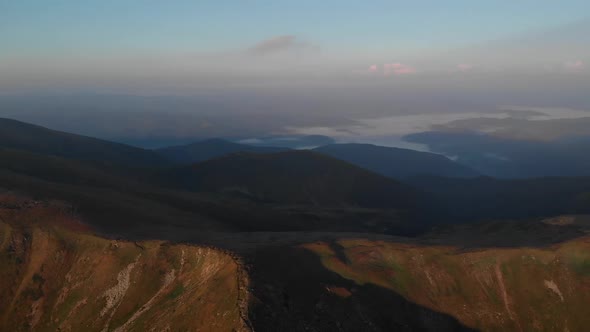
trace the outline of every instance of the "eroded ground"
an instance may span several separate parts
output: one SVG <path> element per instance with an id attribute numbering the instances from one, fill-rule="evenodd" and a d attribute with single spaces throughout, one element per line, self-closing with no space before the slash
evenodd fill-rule
<path id="1" fill-rule="evenodd" d="M 131 242 L 100 237 L 73 215 L 71 207 L 59 202 L 40 202 L 9 196 L 1 196 L 0 204 L 0 331 L 370 331 L 447 331 L 470 330 L 493 331 L 586 331 L 590 322 L 590 237 L 569 217 L 558 222 L 543 221 L 543 226 L 518 224 L 519 232 L 513 231 L 508 224 L 491 224 L 474 231 L 467 228 L 418 239 L 373 236 L 369 238 L 347 234 L 282 233 L 220 236 L 214 239 L 234 252 L 203 245 L 173 244 L 162 241 Z M 488 238 L 486 246 L 458 245 L 471 232 L 474 237 Z M 513 246 L 509 243 L 525 243 L 518 236 L 536 236 L 544 241 L 531 241 L 528 247 Z M 493 235 L 502 246 L 493 247 Z M 505 233 L 516 237 L 507 242 Z"/>
<path id="2" fill-rule="evenodd" d="M 245 320 L 248 300 L 246 275 L 239 272 L 239 262 L 227 253 L 209 248 L 185 245 L 170 245 L 159 240 L 139 243 L 103 239 L 86 233 L 75 227 L 75 219 L 68 220 L 59 209 L 41 204 L 33 207 L 21 208 L 2 208 L 0 225 L 0 330 L 9 331 L 230 331 L 248 330 Z"/>

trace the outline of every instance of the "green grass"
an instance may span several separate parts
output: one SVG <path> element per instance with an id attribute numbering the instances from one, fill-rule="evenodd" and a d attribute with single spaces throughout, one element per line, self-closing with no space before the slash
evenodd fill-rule
<path id="1" fill-rule="evenodd" d="M 62 320 L 66 319 L 71 311 L 80 300 L 82 300 L 82 292 L 79 290 L 75 290 L 77 291 L 72 291 L 64 300 L 64 302 L 60 305 L 59 310 L 57 316 L 58 317 Z"/>
<path id="2" fill-rule="evenodd" d="M 588 257 L 579 257 L 579 256 L 574 258 L 570 261 L 570 265 L 573 270 L 578 274 L 584 276 L 590 276 L 590 258 Z"/>
<path id="3" fill-rule="evenodd" d="M 178 297 L 184 293 L 185 289 L 183 284 L 179 284 L 168 294 L 167 298 L 170 300 L 176 299 Z"/>

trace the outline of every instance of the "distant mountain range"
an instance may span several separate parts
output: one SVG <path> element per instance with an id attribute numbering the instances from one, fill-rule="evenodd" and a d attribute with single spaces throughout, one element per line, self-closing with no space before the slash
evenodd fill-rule
<path id="1" fill-rule="evenodd" d="M 398 179 L 424 175 L 432 175 L 454 177 L 476 177 L 479 173 L 442 155 L 405 149 L 379 146 L 368 144 L 331 144 L 312 149 L 314 152 L 333 157 L 388 177 Z M 171 147 L 156 150 L 162 157 L 179 164 L 191 164 L 238 152 L 270 153 L 290 150 L 284 147 L 256 146 L 236 143 L 220 139 L 210 139 L 191 144 Z"/>
<path id="2" fill-rule="evenodd" d="M 221 139 L 210 139 L 186 145 L 174 146 L 156 150 L 156 152 L 165 158 L 176 163 L 183 164 L 188 164 L 200 162 L 236 152 L 270 153 L 288 150 L 287 148 L 276 147 L 254 146 L 236 143 Z"/>
<path id="3" fill-rule="evenodd" d="M 233 154 L 189 166 L 167 169 L 160 174 L 161 178 L 173 186 L 192 191 L 232 192 L 251 197 L 256 200 L 294 204 L 373 207 L 388 208 L 407 208 L 415 193 L 410 187 L 340 160 L 311 151 L 296 150 L 270 154 L 261 154 L 245 153 Z"/>
<path id="4" fill-rule="evenodd" d="M 65 199 L 77 205 L 91 220 L 101 223 L 104 229 L 124 230 L 140 222 L 146 234 L 175 225 L 191 225 L 197 229 L 218 230 L 331 230 L 397 232 L 401 222 L 415 229 L 442 223 L 552 216 L 567 213 L 590 213 L 590 177 L 535 178 L 520 180 L 502 180 L 477 176 L 476 172 L 441 155 L 363 144 L 334 144 L 310 150 L 290 150 L 275 152 L 284 148 L 256 147 L 219 140 L 209 140 L 189 145 L 153 151 L 88 137 L 61 132 L 8 119 L 0 119 L 0 188 L 25 192 L 35 196 Z"/>
<path id="5" fill-rule="evenodd" d="M 458 132 L 434 131 L 408 135 L 404 139 L 408 141 L 427 145 L 431 151 L 448 155 L 454 156 L 456 161 L 488 176 L 503 178 L 531 178 L 549 176 L 590 176 L 590 141 L 583 137 L 571 137 L 566 139 L 546 140 L 548 141 L 503 138 L 477 132 Z"/>
<path id="6" fill-rule="evenodd" d="M 358 166 L 388 177 L 400 179 L 423 175 L 434 175 L 460 178 L 475 177 L 480 174 L 472 169 L 455 162 L 442 155 L 405 149 L 379 146 L 368 144 L 333 144 L 320 147 L 314 149 L 314 151 L 346 161 Z"/>
<path id="7" fill-rule="evenodd" d="M 130 166 L 163 166 L 169 163 L 166 159 L 152 151 L 90 137 L 62 132 L 10 119 L 0 118 L 0 147 L 4 148 L 25 150 L 31 152 L 105 164 L 112 164 Z"/>
<path id="8" fill-rule="evenodd" d="M 281 136 L 278 135 L 274 136 L 269 136 L 246 139 L 241 140 L 238 142 L 254 146 L 277 147 L 295 149 L 307 149 L 319 146 L 334 144 L 335 140 L 329 136 L 319 135 L 303 135 Z"/>
<path id="9" fill-rule="evenodd" d="M 66 200 L 70 202 L 99 230 L 111 233 L 125 233 L 129 236 L 145 236 L 159 234 L 165 229 L 169 237 L 183 237 L 185 229 L 225 231 L 276 231 L 299 230 L 369 231 L 394 231 L 391 225 L 403 223 L 417 227 L 407 218 L 402 218 L 393 211 L 399 209 L 412 210 L 414 190 L 410 187 L 336 159 L 307 151 L 297 151 L 268 154 L 231 154 L 200 163 L 183 165 L 166 159 L 156 152 L 78 135 L 69 134 L 15 121 L 7 120 L 3 122 L 9 130 L 2 131 L 3 139 L 0 143 L 0 188 L 29 194 L 34 197 Z M 254 194 L 244 194 L 232 189 L 247 186 Z"/>

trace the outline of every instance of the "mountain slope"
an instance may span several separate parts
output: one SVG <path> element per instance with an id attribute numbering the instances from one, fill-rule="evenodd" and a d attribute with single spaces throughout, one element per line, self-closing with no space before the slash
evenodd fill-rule
<path id="1" fill-rule="evenodd" d="M 270 153 L 288 150 L 286 148 L 274 147 L 259 147 L 231 142 L 221 139 L 210 139 L 186 145 L 168 147 L 156 150 L 158 154 L 171 161 L 182 164 L 189 164 L 204 161 L 232 153 L 241 152 L 264 153 Z"/>
<path id="2" fill-rule="evenodd" d="M 474 169 L 485 175 L 501 178 L 531 178 L 549 176 L 590 176 L 590 141 L 581 137 L 574 137 L 547 141 L 512 139 L 474 132 L 454 132 L 434 131 L 413 134 L 405 136 L 404 139 L 410 142 L 425 144 L 433 151 L 455 156 L 457 161 Z"/>
<path id="3" fill-rule="evenodd" d="M 406 233 L 419 226 L 401 218 L 397 210 L 385 211 L 380 209 L 307 206 L 296 207 L 260 204 L 256 201 L 209 192 L 201 193 L 162 188 L 149 181 L 139 181 L 137 177 L 133 177 L 85 162 L 58 157 L 36 154 L 24 151 L 0 149 L 0 191 L 4 189 L 24 193 L 42 199 L 59 199 L 71 202 L 86 221 L 102 232 L 120 234 L 135 238 L 146 238 L 184 239 L 187 235 L 208 231 L 339 231 L 401 232 Z"/>
<path id="4" fill-rule="evenodd" d="M 271 154 L 235 154 L 184 167 L 167 170 L 159 174 L 161 180 L 188 190 L 238 193 L 261 201 L 324 206 L 351 206 L 393 208 L 410 208 L 416 196 L 415 191 L 403 184 L 331 157 L 308 151 L 290 151 Z"/>
<path id="5" fill-rule="evenodd" d="M 401 179 L 419 175 L 435 175 L 451 177 L 473 177 L 479 175 L 476 171 L 455 162 L 442 155 L 405 149 L 379 146 L 368 144 L 333 144 L 314 149 L 314 151 L 340 159 L 388 177 Z"/>
<path id="6" fill-rule="evenodd" d="M 585 331 L 590 323 L 586 305 L 590 300 L 590 220 L 588 216 L 565 216 L 555 219 L 523 223 L 492 223 L 439 230 L 418 238 L 407 238 L 361 234 L 268 233 L 256 234 L 217 234 L 222 247 L 234 248 L 232 252 L 198 244 L 173 244 L 157 240 L 138 242 L 101 238 L 74 216 L 67 203 L 36 201 L 8 194 L 0 194 L 0 331 L 144 331 L 148 330 L 251 331 L 532 331 Z"/>
<path id="7" fill-rule="evenodd" d="M 88 230 L 59 207 L 39 202 L 17 202 L 12 205 L 0 206 L 0 226 L 0 331 L 139 331 L 158 330 L 247 331 L 246 311 L 248 306 L 247 275 L 242 273 L 240 263 L 227 253 L 209 248 L 185 245 L 171 245 L 162 241 L 134 242 L 110 240 L 91 235 Z"/>
<path id="8" fill-rule="evenodd" d="M 311 243 L 303 246 L 319 256 L 323 266 L 358 285 L 376 285 L 399 294 L 413 303 L 456 318 L 464 325 L 479 331 L 585 331 L 590 321 L 586 304 L 589 300 L 590 274 L 589 237 L 581 238 L 547 248 L 481 248 L 470 250 L 452 246 L 419 245 L 358 239 L 345 239 L 332 243 Z M 358 297 L 354 288 L 342 283 L 331 285 L 331 291 L 354 300 Z M 443 324 L 435 324 L 431 331 L 440 330 Z M 392 310 L 392 317 L 400 316 L 400 311 Z M 295 269 L 288 272 L 296 273 Z"/>
<path id="9" fill-rule="evenodd" d="M 137 148 L 126 145 L 84 136 L 57 131 L 34 125 L 10 119 L 0 118 L 0 147 L 12 149 L 18 149 L 41 154 L 58 156 L 66 158 L 97 162 L 103 164 L 133 166 L 160 166 L 168 164 L 166 160 L 153 151 Z"/>
<path id="10" fill-rule="evenodd" d="M 429 176 L 407 178 L 406 183 L 433 195 L 442 213 L 447 214 L 454 223 L 469 221 L 507 219 L 517 219 L 554 216 L 562 214 L 581 213 L 590 213 L 590 177 L 550 177 L 513 180 L 482 177 L 467 179 L 457 179 Z"/>

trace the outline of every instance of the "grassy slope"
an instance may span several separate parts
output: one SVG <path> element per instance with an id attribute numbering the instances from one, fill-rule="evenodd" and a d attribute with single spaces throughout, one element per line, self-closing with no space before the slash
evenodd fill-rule
<path id="1" fill-rule="evenodd" d="M 584 331 L 590 322 L 586 305 L 590 300 L 590 236 L 577 233 L 564 237 L 564 242 L 542 247 L 466 248 L 445 244 L 445 233 L 439 233 L 428 242 L 406 239 L 392 240 L 343 239 L 299 245 L 258 243 L 256 250 L 244 252 L 245 258 L 252 265 L 248 277 L 238 261 L 228 254 L 217 250 L 187 245 L 172 245 L 161 241 L 133 242 L 109 240 L 91 235 L 90 230 L 72 217 L 66 205 L 56 203 L 37 203 L 4 194 L 0 199 L 0 331 L 35 330 L 41 331 L 115 330 L 119 327 L 140 332 L 149 328 L 179 330 L 224 331 L 247 329 L 246 316 L 250 318 L 256 331 L 325 330 L 366 330 L 385 331 L 406 328 L 446 331 L 474 329 L 485 331 L 527 330 L 544 331 Z M 544 222 L 558 228 L 589 220 L 564 217 Z M 497 224 L 484 227 L 489 236 L 494 236 Z"/>
<path id="2" fill-rule="evenodd" d="M 303 246 L 320 256 L 324 266 L 359 285 L 372 284 L 392 290 L 413 302 L 436 311 L 451 315 L 467 326 L 484 331 L 533 331 L 584 331 L 590 323 L 587 306 L 590 300 L 590 237 L 584 237 L 547 248 L 489 248 L 477 250 L 463 251 L 451 246 L 425 246 L 358 239 L 340 240 L 337 244 L 317 243 Z M 348 294 L 355 291 L 345 288 L 339 293 Z"/>
<path id="3" fill-rule="evenodd" d="M 247 330 L 242 317 L 247 295 L 243 290 L 239 264 L 229 255 L 212 249 L 183 245 L 169 245 L 160 241 L 138 243 L 107 240 L 71 229 L 77 224 L 60 210 L 52 206 L 41 205 L 23 210 L 0 209 L 4 222 L 0 222 L 0 321 L 0 331 L 32 330 L 39 331 L 107 331 L 127 330 L 132 331 L 159 330 L 190 330 L 213 331 Z"/>

